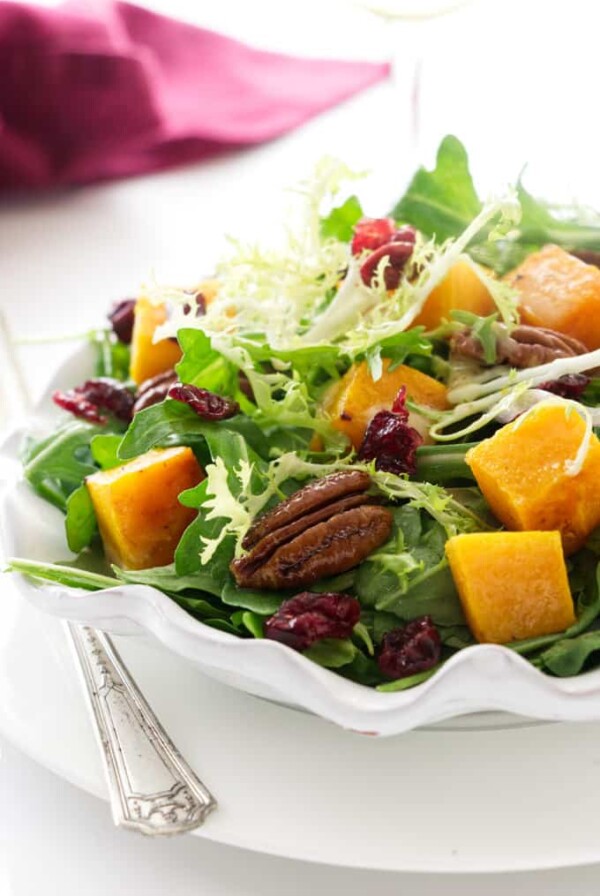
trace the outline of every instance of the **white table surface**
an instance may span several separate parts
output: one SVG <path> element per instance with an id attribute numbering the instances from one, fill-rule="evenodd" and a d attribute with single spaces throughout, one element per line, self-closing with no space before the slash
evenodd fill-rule
<path id="1" fill-rule="evenodd" d="M 152 274 L 162 281 L 188 282 L 208 272 L 223 248 L 224 232 L 254 237 L 272 232 L 285 203 L 280 190 L 303 175 L 323 152 L 338 154 L 355 166 L 379 169 L 371 190 L 374 214 L 387 209 L 401 185 L 408 157 L 405 109 L 392 116 L 398 96 L 387 83 L 365 93 L 271 145 L 168 173 L 0 206 L 0 303 L 15 337 L 82 332 L 98 323 L 111 300 L 131 293 Z M 236 894 L 367 893 L 372 896 L 395 893 L 443 894 L 591 894 L 599 891 L 600 867 L 499 876 L 441 876 L 352 871 L 253 854 L 190 837 L 157 843 L 113 829 L 107 805 L 57 778 L 5 742 L 0 765 L 0 896 L 158 893 L 232 896 Z M 523 162 L 531 159 L 531 177 L 557 196 L 591 194 L 597 146 L 592 99 L 593 45 L 597 22 L 589 20 L 589 4 L 569 3 L 574 19 L 544 4 L 545 40 L 536 39 L 536 3 L 520 4 L 525 26 L 516 28 L 515 5 L 488 3 L 427 26 L 419 38 L 426 51 L 422 145 L 430 160 L 437 137 L 449 129 L 463 137 L 477 158 L 473 168 L 488 183 L 516 176 Z M 221 2 L 211 9 L 165 2 L 154 4 L 271 46 L 317 53 L 347 47 L 368 57 L 381 53 L 381 26 L 368 18 L 340 17 L 341 3 L 328 0 L 290 9 L 287 4 Z M 25 346 L 20 351 L 34 396 L 70 345 Z M 571 76 L 573 53 L 578 57 L 577 79 Z M 250 14 L 258 8 L 271 11 L 269 16 Z M 549 65 L 560 49 L 561 65 Z M 585 28 L 576 18 L 587 12 Z"/>

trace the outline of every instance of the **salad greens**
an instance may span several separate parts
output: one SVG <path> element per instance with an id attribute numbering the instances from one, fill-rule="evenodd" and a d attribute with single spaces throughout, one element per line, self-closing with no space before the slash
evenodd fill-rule
<path id="1" fill-rule="evenodd" d="M 510 330 L 518 320 L 515 291 L 477 266 L 476 261 L 500 275 L 545 243 L 600 252 L 600 217 L 576 208 L 558 209 L 532 197 L 520 182 L 503 197 L 482 202 L 474 186 L 465 149 L 454 136 L 443 139 L 433 170 L 419 169 L 390 214 L 397 224 L 416 228 L 414 248 L 398 284 L 390 289 L 384 260 L 367 283 L 349 244 L 365 214 L 357 195 L 344 191 L 360 177 L 334 159 L 325 159 L 298 192 L 304 208 L 299 221 L 290 221 L 281 245 L 268 249 L 231 240 L 230 254 L 217 266 L 218 294 L 202 317 L 189 307 L 189 290 L 155 287 L 148 293 L 153 301 L 168 304 L 170 312 L 154 338 L 177 338 L 183 354 L 176 370 L 180 381 L 235 400 L 241 412 L 225 420 L 202 419 L 186 404 L 169 397 L 136 413 L 128 427 L 114 419 L 105 426 L 74 420 L 24 447 L 24 474 L 34 491 L 65 513 L 67 544 L 79 561 L 48 564 L 13 558 L 10 569 L 87 591 L 133 583 L 156 587 L 202 623 L 241 637 L 264 638 L 264 624 L 289 596 L 289 592 L 238 587 L 229 566 L 244 553 L 243 539 L 255 519 L 308 482 L 344 470 L 364 470 L 370 475 L 372 495 L 393 509 L 391 537 L 354 569 L 314 583 L 313 592 L 346 592 L 359 599 L 363 612 L 350 638 L 322 638 L 304 652 L 310 659 L 362 684 L 390 692 L 417 685 L 435 673 L 438 667 L 384 683 L 375 658 L 385 634 L 420 616 L 429 616 L 442 639 L 441 661 L 474 643 L 445 554 L 445 542 L 454 534 L 501 529 L 485 503 L 464 456 L 469 448 L 535 401 L 540 383 L 600 365 L 600 351 L 519 371 L 496 365 L 496 327 L 500 321 Z M 207 474 L 205 479 L 180 495 L 180 503 L 197 513 L 181 537 L 171 564 L 139 571 L 106 565 L 102 573 L 82 568 L 99 538 L 93 504 L 84 481 L 97 470 L 110 470 L 153 449 L 188 445 Z M 350 368 L 364 362 L 374 383 L 403 364 L 448 384 L 449 408 L 435 408 L 408 398 L 406 407 L 426 420 L 433 443 L 418 447 L 414 475 L 400 475 L 359 457 L 323 408 Z M 508 645 L 540 668 L 554 675 L 575 675 L 600 658 L 600 598 L 594 535 L 586 548 L 569 559 L 569 573 L 578 619 L 569 630 Z M 431 293 L 459 260 L 484 282 L 497 308 L 489 316 L 458 309 L 436 331 L 413 325 Z M 129 348 L 107 331 L 93 333 L 98 359 L 96 375 L 118 379 L 129 388 Z M 463 326 L 481 343 L 485 365 L 458 363 L 448 353 L 447 337 Z M 591 379 L 577 407 L 592 431 L 600 401 L 600 379 Z"/>
<path id="2" fill-rule="evenodd" d="M 446 136 L 439 146 L 435 169 L 429 171 L 421 167 L 413 178 L 405 194 L 394 206 L 391 213 L 395 219 L 409 221 L 423 233 L 440 241 L 458 237 L 481 211 L 483 204 L 477 193 L 469 168 L 467 151 L 455 136 Z M 530 195 L 519 178 L 516 188 L 516 194 L 521 212 L 520 220 L 506 238 L 491 242 L 487 239 L 488 231 L 483 229 L 467 250 L 474 259 L 502 275 L 515 267 L 530 253 L 549 243 L 556 244 L 567 249 L 600 252 L 600 215 L 586 207 L 572 206 L 554 206 Z"/>

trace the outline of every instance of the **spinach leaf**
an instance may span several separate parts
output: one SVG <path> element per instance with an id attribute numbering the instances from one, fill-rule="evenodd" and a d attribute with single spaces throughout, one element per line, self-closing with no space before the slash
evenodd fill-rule
<path id="1" fill-rule="evenodd" d="M 465 625 L 465 619 L 444 552 L 446 534 L 442 526 L 416 507 L 404 506 L 393 510 L 394 524 L 391 539 L 359 567 L 355 581 L 355 590 L 363 604 L 385 614 L 379 621 L 380 628 L 375 630 L 375 640 L 380 640 L 382 618 L 388 623 L 391 616 L 396 622 L 387 628 L 398 627 L 399 620 L 408 620 L 424 614 L 430 615 L 436 624 L 444 626 Z"/>

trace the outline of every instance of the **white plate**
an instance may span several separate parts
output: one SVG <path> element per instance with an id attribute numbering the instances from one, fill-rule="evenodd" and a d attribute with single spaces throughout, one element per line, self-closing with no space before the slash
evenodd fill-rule
<path id="1" fill-rule="evenodd" d="M 600 719 L 600 670 L 565 680 L 544 675 L 515 653 L 498 645 L 477 645 L 456 653 L 432 679 L 417 687 L 398 693 L 384 693 L 356 684 L 309 661 L 296 651 L 268 640 L 241 639 L 203 625 L 158 590 L 146 586 L 128 585 L 93 593 L 49 585 L 37 586 L 19 575 L 14 578 L 23 596 L 41 610 L 61 617 L 85 622 L 114 633 L 147 632 L 178 656 L 187 659 L 214 678 L 255 695 L 308 710 L 347 729 L 370 735 L 395 734 L 450 718 L 483 711 L 503 711 L 537 719 L 575 721 Z M 18 460 L 19 446 L 25 431 L 47 431 L 52 424 L 51 403 L 48 393 L 36 417 L 6 440 L 0 458 L 9 468 L 8 483 L 0 499 L 0 523 L 6 555 L 45 560 L 65 560 L 70 556 L 64 538 L 62 513 L 36 496 L 21 476 Z M 68 359 L 47 391 L 81 382 L 88 376 L 92 363 L 90 350 L 81 350 Z"/>
<path id="2" fill-rule="evenodd" d="M 176 743 L 219 799 L 219 807 L 199 833 L 202 837 L 275 855 L 345 866 L 404 871 L 501 871 L 569 866 L 600 860 L 600 842 L 597 835 L 597 808 L 600 791 L 600 724 L 546 725 L 508 730 L 416 731 L 394 738 L 380 739 L 355 736 L 308 714 L 295 712 L 254 698 L 209 679 L 190 664 L 145 639 L 117 637 L 116 642 L 129 667 Z M 76 785 L 104 798 L 105 788 L 97 750 L 62 623 L 25 603 L 6 579 L 0 602 L 0 732 L 39 762 Z"/>

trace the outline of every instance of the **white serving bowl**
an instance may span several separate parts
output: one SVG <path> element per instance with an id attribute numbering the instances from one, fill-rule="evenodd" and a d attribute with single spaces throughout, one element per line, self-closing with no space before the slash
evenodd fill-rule
<path id="1" fill-rule="evenodd" d="M 497 710 L 536 719 L 570 721 L 600 719 L 600 670 L 563 680 L 546 676 L 510 649 L 495 645 L 477 645 L 458 652 L 427 682 L 406 691 L 386 693 L 359 685 L 317 665 L 287 647 L 268 640 L 241 639 L 201 624 L 158 590 L 148 586 L 124 585 L 93 593 L 51 584 L 37 585 L 23 576 L 13 575 L 23 597 L 44 612 L 119 634 L 148 633 L 170 650 L 197 665 L 205 674 L 246 692 L 315 713 L 347 729 L 374 735 L 390 735 L 466 714 Z M 0 499 L 0 529 L 3 557 L 16 556 L 45 561 L 63 561 L 72 557 L 66 545 L 62 513 L 39 498 L 22 478 L 18 457 L 24 434 L 47 432 L 57 419 L 49 398 L 52 389 L 70 387 L 90 376 L 91 352 L 86 347 L 71 356 L 60 369 L 34 416 L 7 436 L 0 450 L 0 478 L 5 479 Z"/>

